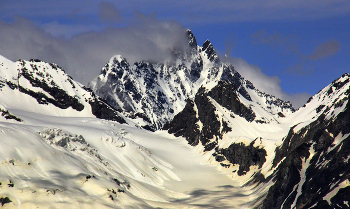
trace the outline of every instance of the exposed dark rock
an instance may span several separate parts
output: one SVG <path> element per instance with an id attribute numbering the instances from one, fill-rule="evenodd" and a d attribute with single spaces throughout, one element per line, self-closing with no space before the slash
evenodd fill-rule
<path id="1" fill-rule="evenodd" d="M 190 76 L 189 77 L 192 82 L 196 82 L 200 77 L 200 75 L 203 69 L 203 61 L 201 57 L 196 58 L 198 59 L 193 60 L 192 65 L 191 63 L 191 67 Z"/>
<path id="2" fill-rule="evenodd" d="M 197 42 L 195 37 L 191 30 L 187 30 L 188 43 L 191 48 L 195 48 L 196 50 L 197 46 Z"/>
<path id="3" fill-rule="evenodd" d="M 164 130 L 168 130 L 168 132 L 175 135 L 176 136 L 184 136 L 189 143 L 190 144 L 194 146 L 199 144 L 200 133 L 198 125 L 196 123 L 198 122 L 198 118 L 196 117 L 196 113 L 194 110 L 194 102 L 191 100 L 187 100 L 187 103 L 183 111 L 176 115 L 173 120 L 169 123 L 165 124 L 163 128 Z"/>
<path id="4" fill-rule="evenodd" d="M 202 144 L 204 146 L 208 143 L 210 139 L 214 138 L 214 136 L 221 138 L 222 134 L 223 133 L 220 133 L 221 124 L 216 115 L 215 111 L 216 109 L 210 101 L 210 100 L 207 93 L 205 88 L 201 87 L 195 97 L 195 101 L 198 111 L 198 118 L 201 122 L 203 125 L 200 136 L 200 140 Z"/>
<path id="5" fill-rule="evenodd" d="M 46 81 L 45 80 L 41 80 L 33 77 L 29 71 L 24 67 L 23 66 L 20 70 L 19 77 L 23 76 L 26 79 L 30 82 L 33 87 L 39 87 L 52 96 L 54 98 L 51 98 L 40 92 L 35 92 L 29 89 L 22 87 L 20 83 L 17 87 L 18 87 L 20 91 L 33 97 L 37 100 L 39 104 L 46 104 L 50 103 L 62 109 L 66 109 L 69 107 L 73 107 L 71 108 L 78 110 L 76 111 L 81 111 L 84 109 L 84 105 L 81 104 L 78 99 L 69 95 L 62 89 L 61 89 L 54 85 L 48 85 Z"/>
<path id="6" fill-rule="evenodd" d="M 316 109 L 317 114 L 318 113 L 322 111 L 321 110 L 325 107 L 325 105 L 321 105 L 317 108 Z"/>
<path id="7" fill-rule="evenodd" d="M 30 59 L 30 62 L 43 62 L 39 59 Z"/>
<path id="8" fill-rule="evenodd" d="M 92 99 L 94 100 L 90 100 L 89 103 L 91 106 L 93 116 L 94 114 L 97 118 L 109 120 L 116 121 L 122 124 L 127 122 L 120 116 L 119 117 L 118 111 L 104 102 L 100 100 L 96 99 Z"/>
<path id="9" fill-rule="evenodd" d="M 145 121 L 151 123 L 150 119 L 143 113 L 138 113 L 140 112 L 133 114 L 132 111 L 129 117 L 133 119 L 138 118 L 136 117 L 141 118 Z"/>
<path id="10" fill-rule="evenodd" d="M 253 146 L 255 142 L 256 141 L 252 141 L 249 146 L 247 146 L 242 143 L 235 143 L 231 144 L 228 148 L 224 149 L 220 149 L 219 148 L 218 153 L 223 155 L 231 164 L 238 164 L 239 166 L 238 175 L 243 175 L 250 170 L 250 166 L 254 165 L 258 165 L 260 169 L 262 166 L 266 161 L 266 154 L 267 156 L 266 150 L 262 148 L 258 148 Z"/>
<path id="11" fill-rule="evenodd" d="M 8 187 L 14 187 L 14 183 L 10 180 L 9 181 Z"/>
<path id="12" fill-rule="evenodd" d="M 19 87 L 17 85 L 10 81 L 7 81 L 6 84 L 13 90 L 17 89 Z"/>
<path id="13" fill-rule="evenodd" d="M 129 189 L 131 187 L 129 182 L 127 181 L 121 181 L 116 178 L 111 179 L 119 186 L 121 186 L 127 189 Z"/>
<path id="14" fill-rule="evenodd" d="M 215 111 L 217 110 L 210 100 L 212 99 L 222 106 L 246 119 L 249 122 L 253 121 L 255 117 L 255 113 L 240 102 L 235 85 L 228 81 L 219 81 L 218 85 L 213 88 L 208 93 L 204 87 L 199 89 L 193 101 L 188 99 L 186 106 L 183 111 L 176 115 L 172 121 L 165 125 L 163 129 L 168 130 L 169 133 L 173 133 L 177 136 L 184 136 L 189 143 L 194 146 L 200 141 L 203 146 L 205 152 L 215 149 L 213 155 L 218 162 L 223 162 L 226 158 L 230 163 L 241 165 L 237 175 L 242 175 L 249 171 L 251 165 L 258 165 L 260 168 L 265 162 L 266 151 L 262 148 L 257 148 L 253 146 L 254 142 L 248 146 L 241 144 L 232 144 L 226 149 L 218 149 L 217 145 L 218 140 L 222 140 L 222 135 L 232 130 L 224 120 L 219 121 Z M 202 123 L 200 131 L 199 128 L 198 123 Z M 197 112 L 193 109 L 195 109 L 194 105 L 196 105 Z M 226 167 L 229 165 L 224 165 L 222 166 Z"/>
<path id="15" fill-rule="evenodd" d="M 220 163 L 221 166 L 225 168 L 228 168 L 232 165 L 228 164 Z"/>
<path id="16" fill-rule="evenodd" d="M 227 159 L 222 155 L 218 155 L 216 151 L 215 153 L 216 157 L 215 155 L 215 159 L 217 162 L 221 162 Z"/>
<path id="17" fill-rule="evenodd" d="M 114 197 L 111 195 L 109 195 L 109 198 L 113 201 L 114 201 Z"/>
<path id="18" fill-rule="evenodd" d="M 330 205 L 327 201 L 320 201 L 331 191 L 342 182 L 350 180 L 350 163 L 346 160 L 350 154 L 350 137 L 348 136 L 338 144 L 334 144 L 334 138 L 340 134 L 343 135 L 350 133 L 350 108 L 348 103 L 345 110 L 338 115 L 334 120 L 326 120 L 323 114 L 315 121 L 302 129 L 297 133 L 293 133 L 293 126 L 288 135 L 284 140 L 283 145 L 276 150 L 276 156 L 274 162 L 274 166 L 280 163 L 273 176 L 274 183 L 269 190 L 267 195 L 262 204 L 259 208 L 290 208 L 292 203 L 296 200 L 296 208 L 348 208 L 344 205 L 344 201 L 349 201 L 349 187 L 341 188 L 330 201 Z M 305 169 L 305 179 L 301 188 L 301 194 L 296 198 L 298 185 L 301 181 L 301 169 Z M 308 158 L 310 166 L 302 168 L 303 164 Z M 314 155 L 310 155 L 311 149 L 313 149 Z"/>
<path id="19" fill-rule="evenodd" d="M 155 130 L 156 132 L 156 127 L 153 127 L 149 125 L 145 125 L 141 127 L 143 128 L 143 129 L 154 132 Z"/>
<path id="20" fill-rule="evenodd" d="M 258 119 L 254 121 L 257 123 L 264 124 L 268 123 L 267 122 L 263 120 Z"/>
<path id="21" fill-rule="evenodd" d="M 12 114 L 7 110 L 4 110 L 0 108 L 1 115 L 7 119 L 11 119 L 15 120 L 19 122 L 22 122 L 23 120 Z"/>
<path id="22" fill-rule="evenodd" d="M 206 52 L 207 56 L 210 61 L 218 63 L 219 62 L 220 62 L 219 58 L 214 49 L 210 41 L 208 40 L 207 40 L 203 43 L 202 50 Z"/>
<path id="23" fill-rule="evenodd" d="M 212 143 L 207 143 L 204 148 L 204 152 L 209 151 L 213 149 L 217 146 L 217 143 L 215 142 L 210 142 Z"/>
<path id="24" fill-rule="evenodd" d="M 255 115 L 253 111 L 242 104 L 238 98 L 236 89 L 234 85 L 227 81 L 220 81 L 211 91 L 207 92 L 205 88 L 201 87 L 198 91 L 193 102 L 192 100 L 188 100 L 184 110 L 175 116 L 171 122 L 164 125 L 163 129 L 175 134 L 175 136 L 184 136 L 191 145 L 197 145 L 200 140 L 206 151 L 212 150 L 215 146 L 208 144 L 211 139 L 221 139 L 223 134 L 232 130 L 224 120 L 220 121 L 218 119 L 215 112 L 216 109 L 209 99 L 211 98 L 224 107 L 245 118 L 249 122 L 255 119 Z M 197 122 L 203 123 L 200 131 Z M 198 111 L 198 113 L 193 109 L 195 104 Z"/>
<path id="25" fill-rule="evenodd" d="M 86 177 L 86 181 L 92 178 L 96 178 L 95 177 L 94 175 L 90 176 L 92 175 L 87 175 Z"/>
<path id="26" fill-rule="evenodd" d="M 279 112 L 278 113 L 277 112 L 278 116 L 284 118 L 285 116 L 283 113 Z"/>
<path id="27" fill-rule="evenodd" d="M 333 80 L 332 86 L 335 87 L 336 91 L 337 90 L 341 88 L 346 84 L 349 82 L 349 78 L 345 79 L 342 83 L 341 81 L 335 82 Z M 342 77 L 343 77 L 346 75 L 344 74 Z"/>
<path id="28" fill-rule="evenodd" d="M 222 106 L 230 110 L 236 114 L 242 117 L 243 117 L 249 122 L 253 121 L 256 117 L 254 112 L 249 108 L 242 104 L 239 99 L 237 93 L 237 89 L 235 85 L 230 82 L 226 81 L 219 81 L 217 85 L 207 94 Z"/>
<path id="29" fill-rule="evenodd" d="M 1 197 L 0 200 L 1 206 L 3 206 L 8 203 L 13 202 L 8 198 L 10 197 Z"/>

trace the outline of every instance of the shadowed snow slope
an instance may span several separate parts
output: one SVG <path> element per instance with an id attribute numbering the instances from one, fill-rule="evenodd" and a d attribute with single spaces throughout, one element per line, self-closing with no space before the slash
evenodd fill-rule
<path id="1" fill-rule="evenodd" d="M 250 189 L 241 189 L 239 184 L 207 164 L 205 160 L 195 152 L 195 148 L 188 146 L 185 140 L 170 135 L 164 131 L 150 132 L 136 127 L 132 120 L 118 116 L 118 112 L 109 106 L 80 84 L 75 82 L 56 65 L 42 62 L 37 60 L 12 62 L 0 56 L 0 80 L 1 84 L 0 99 L 1 103 L 0 130 L 0 189 L 1 205 L 11 208 L 157 208 L 205 207 L 209 206 L 240 207 L 250 201 Z M 94 103 L 105 112 L 114 111 L 109 114 L 94 114 Z M 227 196 L 237 197 L 234 202 L 225 200 Z"/>

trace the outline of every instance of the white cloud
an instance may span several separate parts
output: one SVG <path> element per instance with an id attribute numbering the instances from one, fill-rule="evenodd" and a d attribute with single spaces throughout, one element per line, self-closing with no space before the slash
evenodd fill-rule
<path id="1" fill-rule="evenodd" d="M 87 32 L 96 31 L 101 31 L 103 28 L 101 26 L 97 25 L 89 25 L 79 24 L 75 25 L 61 24 L 57 21 L 53 21 L 53 22 L 46 23 L 42 25 L 42 29 L 47 32 L 56 37 L 63 37 L 70 38 L 74 35 L 75 35 Z"/>
<path id="2" fill-rule="evenodd" d="M 62 37 L 56 37 L 38 27 L 32 22 L 26 19 L 18 18 L 12 23 L 7 23 L 0 20 L 0 54 L 12 60 L 37 58 L 49 62 L 54 62 L 65 68 L 66 72 L 71 75 L 74 79 L 86 84 L 96 76 L 104 65 L 113 55 L 120 54 L 127 58 L 130 63 L 141 60 L 147 60 L 160 61 L 168 57 L 170 48 L 175 46 L 180 47 L 187 47 L 186 29 L 176 22 L 164 21 L 160 21 L 151 17 L 144 16 L 136 21 L 132 26 L 120 28 L 108 28 L 101 31 L 86 32 L 76 35 L 69 39 Z"/>
<path id="3" fill-rule="evenodd" d="M 230 61 L 238 72 L 246 79 L 252 82 L 257 89 L 264 92 L 275 96 L 286 101 L 290 101 L 293 105 L 293 106 L 297 108 L 303 105 L 311 95 L 305 92 L 301 93 L 297 93 L 293 94 L 284 92 L 280 85 L 280 79 L 276 76 L 268 76 L 262 72 L 260 68 L 249 64 L 244 60 L 240 58 L 232 58 L 228 61 Z"/>

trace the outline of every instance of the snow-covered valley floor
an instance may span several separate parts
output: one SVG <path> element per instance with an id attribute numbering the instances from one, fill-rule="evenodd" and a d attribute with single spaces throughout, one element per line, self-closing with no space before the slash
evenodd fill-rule
<path id="1" fill-rule="evenodd" d="M 241 208 L 257 197 L 247 188 L 243 188 L 236 182 L 207 163 L 203 156 L 196 153 L 195 148 L 188 145 L 185 139 L 175 137 L 163 131 L 150 132 L 131 126 L 89 117 L 63 117 L 46 115 L 13 109 L 9 109 L 10 113 L 24 120 L 20 122 L 13 120 L 0 119 L 0 197 L 8 197 L 12 202 L 3 205 L 10 208 L 158 208 Z"/>

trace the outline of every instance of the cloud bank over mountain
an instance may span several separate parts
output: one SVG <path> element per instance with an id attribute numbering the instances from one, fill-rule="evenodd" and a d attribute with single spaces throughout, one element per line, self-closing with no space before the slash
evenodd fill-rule
<path id="1" fill-rule="evenodd" d="M 65 68 L 65 70 L 77 80 L 85 84 L 97 75 L 106 62 L 114 55 L 121 54 L 132 63 L 136 61 L 145 59 L 155 61 L 161 61 L 168 57 L 170 52 L 169 49 L 173 47 L 183 48 L 187 46 L 187 39 L 185 35 L 186 29 L 178 23 L 170 21 L 160 21 L 151 17 L 142 16 L 138 18 L 137 22 L 128 27 L 116 28 L 111 27 L 100 31 L 90 31 L 75 35 L 71 38 L 59 37 L 55 37 L 33 23 L 33 22 L 23 18 L 18 18 L 12 23 L 7 23 L 0 20 L 0 54 L 12 60 L 37 58 L 49 62 L 53 62 L 58 64 Z"/>
<path id="2" fill-rule="evenodd" d="M 245 78 L 251 81 L 255 86 L 257 88 L 262 91 L 273 95 L 287 101 L 291 101 L 294 107 L 298 108 L 304 104 L 311 95 L 311 94 L 305 92 L 299 93 L 288 93 L 283 91 L 280 85 L 281 81 L 277 76 L 269 76 L 263 73 L 258 66 L 251 65 L 244 60 L 240 58 L 231 58 L 230 61 L 235 67 L 236 70 Z"/>
<path id="3" fill-rule="evenodd" d="M 134 24 L 126 27 L 116 28 L 110 27 L 100 31 L 91 31 L 82 33 L 75 35 L 71 38 L 59 37 L 54 36 L 43 29 L 35 25 L 32 21 L 22 18 L 18 18 L 12 23 L 0 22 L 0 54 L 12 60 L 37 58 L 49 62 L 57 63 L 65 69 L 67 73 L 80 82 L 86 84 L 94 78 L 110 57 L 117 54 L 121 54 L 131 63 L 142 60 L 151 60 L 157 62 L 162 61 L 170 56 L 169 48 L 176 47 L 184 50 L 187 45 L 187 38 L 185 35 L 185 28 L 180 24 L 174 21 L 161 21 L 151 16 L 146 16 L 139 13 Z M 242 59 L 231 59 L 237 70 L 246 78 L 254 83 L 258 89 L 277 96 L 285 100 L 289 100 L 297 107 L 301 106 L 307 99 L 310 95 L 306 93 L 296 94 L 288 94 L 283 91 L 280 86 L 280 81 L 278 77 L 270 77 L 264 74 L 259 67 L 250 65 Z M 315 56 L 320 53 L 316 51 Z"/>

